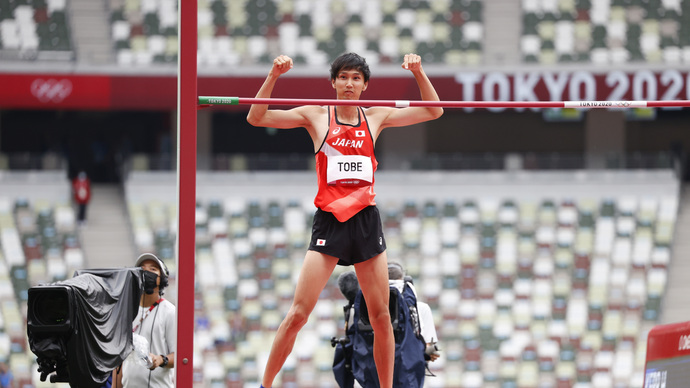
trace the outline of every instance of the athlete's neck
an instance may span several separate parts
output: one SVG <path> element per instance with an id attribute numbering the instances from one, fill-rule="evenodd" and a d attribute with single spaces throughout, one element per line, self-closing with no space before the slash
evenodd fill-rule
<path id="1" fill-rule="evenodd" d="M 356 124 L 359 119 L 359 114 L 357 106 L 337 106 L 335 109 L 337 117 L 338 122 L 348 124 Z"/>

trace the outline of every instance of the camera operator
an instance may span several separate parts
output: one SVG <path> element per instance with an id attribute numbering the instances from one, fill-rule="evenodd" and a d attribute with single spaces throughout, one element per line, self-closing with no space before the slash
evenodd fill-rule
<path id="1" fill-rule="evenodd" d="M 169 272 L 162 260 L 150 253 L 143 253 L 137 260 L 135 265 L 156 276 L 156 287 L 152 289 L 146 289 L 141 299 L 139 311 L 133 322 L 133 333 L 141 336 L 147 340 L 149 345 L 148 369 L 137 361 L 134 352 L 124 362 L 122 366 L 115 371 L 113 388 L 174 388 L 174 364 L 176 344 L 176 308 L 172 303 L 162 298 L 164 288 L 168 285 Z"/>
<path id="2" fill-rule="evenodd" d="M 432 362 L 439 358 L 440 355 L 436 346 L 436 342 L 438 339 L 430 306 L 428 304 L 417 299 L 417 308 L 419 315 L 420 328 L 421 334 L 426 343 L 425 358 Z M 412 283 L 410 276 L 406 278 L 404 269 L 401 264 L 392 261 L 388 263 L 389 284 L 398 288 L 402 292 L 406 280 Z"/>
<path id="3" fill-rule="evenodd" d="M 391 314 L 396 346 L 393 388 L 420 388 L 424 385 L 425 369 L 430 373 L 427 362 L 439 359 L 439 350 L 436 344 L 437 336 L 432 313 L 429 305 L 418 300 L 411 277 L 405 275 L 405 271 L 399 263 L 388 262 L 389 285 L 391 298 L 390 306 L 397 312 Z M 368 327 L 367 320 L 368 311 L 354 271 L 341 273 L 338 279 L 338 285 L 342 294 L 349 302 L 344 308 L 345 328 L 345 338 L 331 338 L 331 345 L 336 348 L 334 356 L 333 370 L 335 378 L 340 388 L 353 388 L 356 380 L 361 386 L 378 387 L 372 362 L 371 331 Z"/>

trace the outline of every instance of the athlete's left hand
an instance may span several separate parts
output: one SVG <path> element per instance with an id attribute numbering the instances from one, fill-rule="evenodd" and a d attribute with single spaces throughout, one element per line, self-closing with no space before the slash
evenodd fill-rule
<path id="1" fill-rule="evenodd" d="M 420 69 L 421 69 L 421 56 L 411 53 L 404 56 L 404 60 L 402 66 L 403 69 L 406 69 L 414 72 Z"/>

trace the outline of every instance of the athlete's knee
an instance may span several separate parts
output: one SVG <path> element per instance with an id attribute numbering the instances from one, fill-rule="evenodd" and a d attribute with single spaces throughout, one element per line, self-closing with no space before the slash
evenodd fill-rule
<path id="1" fill-rule="evenodd" d="M 380 333 L 390 330 L 391 326 L 391 319 L 390 314 L 387 308 L 383 308 L 377 310 L 369 309 L 369 319 L 374 332 L 379 331 Z"/>
<path id="2" fill-rule="evenodd" d="M 284 323 L 288 331 L 298 331 L 308 322 L 309 312 L 302 308 L 298 306 L 293 306 L 288 313 L 285 318 Z"/>

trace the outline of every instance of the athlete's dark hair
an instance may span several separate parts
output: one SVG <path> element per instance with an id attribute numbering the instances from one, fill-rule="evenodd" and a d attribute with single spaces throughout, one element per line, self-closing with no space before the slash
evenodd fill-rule
<path id="1" fill-rule="evenodd" d="M 370 69 L 364 58 L 355 53 L 345 53 L 336 58 L 332 63 L 330 72 L 331 80 L 335 80 L 339 73 L 343 70 L 356 70 L 362 73 L 365 82 L 368 82 L 370 75 Z"/>

